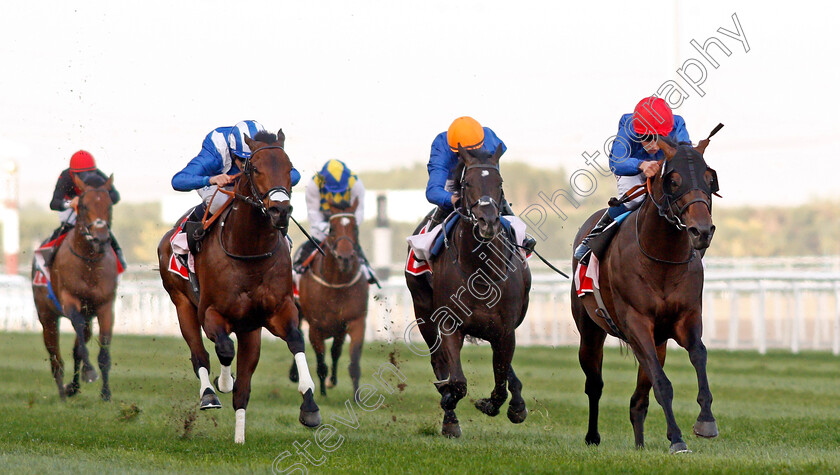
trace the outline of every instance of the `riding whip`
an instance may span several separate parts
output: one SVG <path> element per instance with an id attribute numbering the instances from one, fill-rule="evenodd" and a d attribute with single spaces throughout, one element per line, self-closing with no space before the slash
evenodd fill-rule
<path id="1" fill-rule="evenodd" d="M 323 256 L 325 256 L 325 253 L 319 245 L 303 227 L 296 221 L 294 217 L 290 215 L 291 220 L 295 223 L 308 240 L 314 244 L 319 253 Z"/>

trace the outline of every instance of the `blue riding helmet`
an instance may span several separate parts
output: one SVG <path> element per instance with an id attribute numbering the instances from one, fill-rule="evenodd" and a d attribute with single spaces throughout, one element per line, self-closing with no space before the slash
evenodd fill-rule
<path id="1" fill-rule="evenodd" d="M 341 161 L 333 159 L 328 161 L 323 167 L 319 174 L 321 175 L 324 180 L 324 187 L 328 192 L 335 193 L 341 193 L 347 190 L 351 173 L 347 166 Z"/>
<path id="2" fill-rule="evenodd" d="M 246 120 L 238 123 L 232 127 L 227 138 L 230 150 L 233 155 L 242 159 L 249 159 L 252 152 L 244 140 L 245 135 L 252 139 L 258 132 L 266 130 L 261 124 L 252 120 Z"/>

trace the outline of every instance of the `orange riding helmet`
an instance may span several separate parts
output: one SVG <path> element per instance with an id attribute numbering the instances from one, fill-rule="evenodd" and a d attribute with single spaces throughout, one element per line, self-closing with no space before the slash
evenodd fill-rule
<path id="1" fill-rule="evenodd" d="M 450 148 L 453 152 L 458 152 L 458 145 L 468 150 L 480 148 L 483 144 L 484 140 L 484 130 L 480 124 L 474 119 L 467 116 L 463 116 L 454 120 L 447 131 L 447 141 Z"/>
<path id="2" fill-rule="evenodd" d="M 636 133 L 643 136 L 651 136 L 655 135 L 664 136 L 668 136 L 674 128 L 674 120 L 672 111 L 670 107 L 663 99 L 652 96 L 643 99 L 637 104 L 634 110 L 633 121 L 633 128 Z"/>
<path id="3" fill-rule="evenodd" d="M 83 150 L 79 150 L 71 156 L 70 163 L 70 171 L 74 173 L 89 171 L 96 169 L 95 161 L 92 155 L 88 152 Z"/>

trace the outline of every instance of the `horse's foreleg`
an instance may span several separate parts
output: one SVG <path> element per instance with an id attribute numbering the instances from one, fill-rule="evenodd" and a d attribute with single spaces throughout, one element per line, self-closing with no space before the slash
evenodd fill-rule
<path id="1" fill-rule="evenodd" d="M 273 334 L 285 340 L 290 351 L 293 355 L 298 369 L 299 381 L 298 389 L 304 399 L 300 409 L 299 422 L 308 427 L 315 427 L 321 424 L 321 418 L 319 409 L 314 399 L 314 384 L 307 364 L 305 352 L 305 344 L 302 333 L 298 327 L 297 310 L 290 298 L 284 310 L 270 317 L 266 324 L 266 328 Z"/>
<path id="2" fill-rule="evenodd" d="M 364 343 L 365 325 L 365 319 L 364 317 L 351 321 L 348 325 L 347 331 L 350 336 L 350 357 L 349 374 L 353 385 L 354 395 L 358 389 L 361 374 L 360 363 Z M 338 352 L 333 352 L 336 363 L 337 361 L 337 356 L 340 355 L 340 346 Z"/>
<path id="3" fill-rule="evenodd" d="M 194 371 L 200 382 L 200 388 L 199 393 L 201 410 L 221 408 L 221 404 L 212 387 L 209 377 L 209 371 L 210 367 L 209 354 L 203 344 L 201 329 L 197 316 L 196 308 L 184 294 L 172 294 L 172 300 L 176 308 L 181 333 L 190 350 L 190 357 Z"/>
<path id="4" fill-rule="evenodd" d="M 221 365 L 220 376 L 214 381 L 218 390 L 223 393 L 230 393 L 233 389 L 234 383 L 231 371 L 232 362 L 236 354 L 234 344 L 229 335 L 229 331 L 225 324 L 225 319 L 215 308 L 209 307 L 205 312 L 204 329 L 209 338 L 215 343 L 215 347 L 216 353 Z"/>
<path id="5" fill-rule="evenodd" d="M 701 409 L 693 430 L 695 434 L 701 437 L 712 438 L 719 434 L 716 422 L 711 409 L 711 405 L 713 400 L 708 381 L 706 369 L 707 357 L 707 350 L 701 339 L 702 333 L 702 323 L 699 316 L 685 321 L 686 330 L 676 332 L 676 341 L 688 351 L 690 360 L 696 371 L 698 382 L 698 394 L 697 401 Z"/>
<path id="6" fill-rule="evenodd" d="M 509 335 L 503 336 L 496 341 L 491 342 L 493 354 L 493 368 L 495 383 L 494 389 L 491 393 L 490 398 L 482 398 L 475 402 L 475 407 L 489 416 L 494 417 L 499 414 L 499 408 L 503 405 L 507 398 L 507 382 L 510 370 L 513 355 L 515 347 L 515 336 L 512 331 Z"/>
<path id="7" fill-rule="evenodd" d="M 328 389 L 337 386 L 337 378 L 338 364 L 346 335 L 346 330 L 334 336 L 331 348 L 332 368 L 329 378 L 326 384 Z M 354 394 L 356 388 L 354 386 Z"/>
<path id="8" fill-rule="evenodd" d="M 579 362 L 586 378 L 585 385 L 585 393 L 588 397 L 589 407 L 588 429 L 585 438 L 586 445 L 599 445 L 601 440 L 598 428 L 599 410 L 599 403 L 603 388 L 602 368 L 603 360 L 603 348 L 607 333 L 592 320 L 574 290 L 572 290 L 572 311 L 580 335 Z"/>
<path id="9" fill-rule="evenodd" d="M 63 383 L 64 363 L 61 357 L 59 348 L 58 327 L 58 317 L 51 315 L 39 315 L 43 329 L 43 337 L 46 348 L 50 356 L 50 363 L 53 377 L 57 385 L 60 397 L 62 401 L 66 400 L 65 388 Z"/>
<path id="10" fill-rule="evenodd" d="M 669 451 L 673 453 L 680 453 L 689 451 L 682 437 L 681 431 L 675 420 L 672 406 L 673 396 L 673 388 L 663 369 L 659 359 L 653 336 L 653 320 L 634 311 L 629 309 L 626 319 L 628 329 L 627 336 L 641 367 L 647 374 L 650 379 L 657 402 L 662 406 L 665 415 L 667 427 L 667 437 L 671 444 Z"/>
<path id="11" fill-rule="evenodd" d="M 511 364 L 508 375 L 508 388 L 511 394 L 511 400 L 509 404 L 507 415 L 510 421 L 514 423 L 519 423 L 524 422 L 528 413 L 525 402 L 522 396 L 522 391 L 523 385 L 516 375 Z"/>
<path id="12" fill-rule="evenodd" d="M 235 428 L 234 443 L 245 444 L 245 415 L 251 392 L 251 379 L 259 361 L 261 342 L 259 329 L 243 334 L 237 333 L 238 347 L 237 370 L 237 377 L 233 387 L 233 407 L 235 411 Z"/>
<path id="13" fill-rule="evenodd" d="M 460 352 L 463 345 L 464 335 L 457 331 L 450 335 L 442 336 L 442 345 L 439 351 L 448 363 L 449 376 L 446 381 L 437 381 L 436 385 L 441 395 L 441 406 L 444 411 L 444 418 L 442 428 L 442 435 L 454 438 L 460 437 L 461 433 L 459 422 L 455 413 L 455 409 L 459 401 L 467 394 L 467 382 L 461 366 L 460 357 Z"/>
<path id="14" fill-rule="evenodd" d="M 105 401 L 109 401 L 111 397 L 111 392 L 109 384 L 109 373 L 111 365 L 110 347 L 112 338 L 114 318 L 113 311 L 113 302 L 100 306 L 97 310 L 97 317 L 99 325 L 99 339 L 100 349 L 98 357 L 98 362 L 103 382 L 102 381 L 101 398 Z"/>
<path id="15" fill-rule="evenodd" d="M 326 379 L 329 373 L 329 369 L 325 361 L 325 338 L 323 332 L 318 329 L 314 325 L 310 325 L 309 332 L 309 339 L 316 356 L 316 372 L 319 379 L 320 386 L 320 393 L 322 396 L 326 396 Z"/>
<path id="16" fill-rule="evenodd" d="M 638 448 L 644 448 L 644 425 L 649 405 L 649 394 L 652 384 L 645 371 L 640 367 L 638 368 L 637 385 L 630 401 L 630 420 L 634 431 L 635 439 L 635 443 Z M 665 361 L 667 344 L 663 344 L 656 347 L 658 360 L 660 365 L 664 365 Z"/>
<path id="17" fill-rule="evenodd" d="M 90 325 L 86 318 L 82 315 L 79 309 L 71 306 L 66 306 L 65 314 L 70 320 L 76 336 L 73 349 L 74 365 L 74 373 L 73 380 L 65 388 L 66 395 L 71 397 L 77 394 L 80 389 L 80 368 L 84 361 L 86 372 L 85 379 L 95 380 L 95 371 L 89 361 L 89 356 L 87 348 L 85 344 L 85 338 L 86 328 Z M 88 366 L 93 371 L 93 375 L 88 374 L 87 370 Z"/>

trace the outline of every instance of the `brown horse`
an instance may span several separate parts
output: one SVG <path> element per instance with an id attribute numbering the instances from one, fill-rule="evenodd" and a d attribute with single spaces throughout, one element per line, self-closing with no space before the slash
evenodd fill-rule
<path id="1" fill-rule="evenodd" d="M 203 248 L 195 257 L 195 270 L 201 289 L 200 298 L 196 298 L 188 281 L 167 270 L 172 251 L 169 239 L 174 229 L 165 234 L 158 248 L 161 279 L 176 308 L 182 334 L 189 347 L 194 370 L 200 381 L 200 408 L 205 409 L 222 407 L 209 381 L 210 365 L 209 356 L 203 345 L 201 331 L 213 342 L 221 365 L 221 375 L 215 381 L 218 390 L 225 393 L 233 391 L 233 405 L 236 420 L 234 442 L 244 444 L 245 426 L 245 411 L 250 397 L 251 379 L 259 359 L 262 328 L 285 340 L 302 374 L 298 389 L 303 398 L 299 421 L 310 428 L 320 424 L 320 413 L 313 397 L 313 384 L 306 362 L 302 334 L 298 328 L 298 312 L 293 299 L 290 250 L 285 235 L 291 210 L 290 195 L 292 165 L 283 148 L 283 143 L 274 134 L 262 132 L 244 140 L 253 152 L 249 159 L 236 161 L 242 173 L 234 186 L 232 204 L 219 215 L 220 223 L 209 230 L 201 243 Z M 237 352 L 237 376 L 234 383 L 230 367 Z M 237 333 L 238 349 L 235 353 L 230 333 Z"/>
<path id="2" fill-rule="evenodd" d="M 489 341 L 492 348 L 495 386 L 489 398 L 481 399 L 475 403 L 476 408 L 488 415 L 496 417 L 510 390 L 512 398 L 506 415 L 513 423 L 521 423 L 527 417 L 527 410 L 521 394 L 522 386 L 511 365 L 515 347 L 515 330 L 523 320 L 528 306 L 531 277 L 527 262 L 509 241 L 501 221 L 501 210 L 503 202 L 502 179 L 499 169 L 499 160 L 502 152 L 501 146 L 494 152 L 459 150 L 459 162 L 454 175 L 460 178 L 460 218 L 444 251 L 431 262 L 433 274 L 405 274 L 408 287 L 412 295 L 417 326 L 429 348 L 431 364 L 437 380 L 435 384 L 441 396 L 440 404 L 444 412 L 442 435 L 449 437 L 460 437 L 461 431 L 455 411 L 458 401 L 467 394 L 467 381 L 461 366 L 460 353 L 466 335 Z M 417 229 L 415 235 L 427 223 L 428 215 Z"/>
<path id="3" fill-rule="evenodd" d="M 43 338 L 50 357 L 51 368 L 61 399 L 77 394 L 80 390 L 80 366 L 83 366 L 85 382 L 94 382 L 98 376 L 90 360 L 86 345 L 91 337 L 91 319 L 96 315 L 100 331 L 98 363 L 102 374 L 101 398 L 106 401 L 110 400 L 109 373 L 111 364 L 110 349 L 114 318 L 114 307 L 118 273 L 116 256 L 109 245 L 112 202 L 109 192 L 113 183 L 113 174 L 107 181 L 97 176 L 91 177 L 86 184 L 77 176 L 73 177 L 75 185 L 81 191 L 76 209 L 77 218 L 74 227 L 70 230 L 59 248 L 50 267 L 50 282 L 59 305 L 51 298 L 47 287 L 33 285 L 34 301 L 43 330 Z M 63 361 L 60 355 L 58 328 L 61 314 L 70 320 L 76 335 L 73 353 L 74 361 L 74 376 L 72 382 L 63 386 Z M 36 271 L 36 266 L 33 259 L 33 279 Z"/>
<path id="4" fill-rule="evenodd" d="M 711 215 L 711 195 L 717 191 L 717 174 L 705 164 L 703 155 L 709 139 L 703 140 L 696 149 L 686 145 L 672 146 L 660 139 L 658 143 L 667 158 L 659 163 L 663 172 L 649 181 L 648 196 L 642 206 L 625 220 L 600 262 L 600 287 L 607 314 L 600 311 L 593 296 L 577 297 L 573 288 L 571 307 L 580 335 L 579 361 L 586 376 L 585 392 L 590 400 L 589 428 L 585 438 L 587 444 L 599 444 L 598 407 L 603 385 L 602 374 L 603 346 L 607 333 L 627 341 L 639 363 L 636 389 L 630 400 L 630 417 L 637 447 L 644 447 L 644 423 L 649 403 L 649 390 L 653 387 L 655 398 L 664 410 L 671 453 L 688 451 L 672 410 L 673 388 L 663 369 L 667 339 L 673 339 L 687 350 L 698 377 L 700 413 L 693 431 L 700 437 L 715 437 L 719 433 L 711 409 L 712 398 L 706 372 L 707 351 L 702 341 L 702 294 L 704 279 L 700 252 L 709 246 L 715 229 Z M 598 211 L 587 220 L 575 237 L 575 246 L 581 241 L 604 211 Z"/>
<path id="5" fill-rule="evenodd" d="M 359 203 L 357 198 L 352 205 L 330 203 L 329 232 L 323 245 L 327 252 L 325 256 L 316 253 L 308 271 L 301 276 L 299 288 L 301 316 L 309 322 L 309 338 L 317 357 L 317 374 L 320 380 L 321 395 L 326 395 L 326 388 L 337 385 L 337 366 L 345 336 L 349 334 L 351 340 L 349 373 L 353 384 L 354 394 L 359 389 L 360 361 L 364 339 L 369 289 L 369 285 L 364 275 L 357 250 L 358 246 L 358 225 L 354 214 Z M 325 345 L 324 340 L 333 337 L 331 353 L 333 362 L 332 375 L 327 379 L 329 369 L 325 361 Z M 292 365 L 290 377 L 294 382 L 297 378 L 296 366 Z"/>

